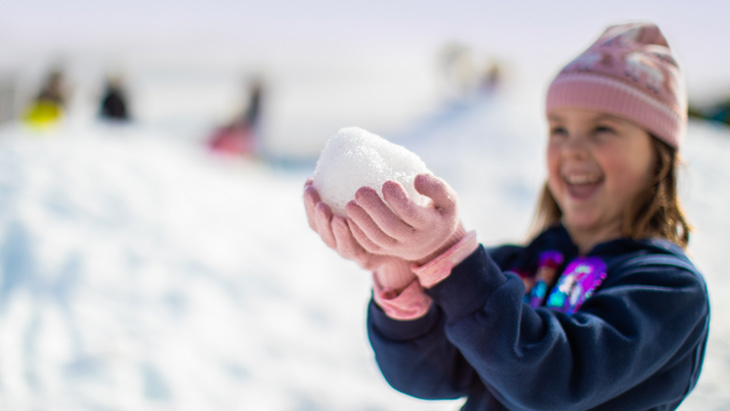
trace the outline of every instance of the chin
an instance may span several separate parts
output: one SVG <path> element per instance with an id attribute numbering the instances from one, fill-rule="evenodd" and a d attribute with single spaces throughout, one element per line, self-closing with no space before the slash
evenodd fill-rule
<path id="1" fill-rule="evenodd" d="M 585 231 L 597 228 L 598 222 L 596 218 L 591 216 L 578 216 L 570 218 L 563 218 L 563 224 L 568 228 L 575 230 Z"/>

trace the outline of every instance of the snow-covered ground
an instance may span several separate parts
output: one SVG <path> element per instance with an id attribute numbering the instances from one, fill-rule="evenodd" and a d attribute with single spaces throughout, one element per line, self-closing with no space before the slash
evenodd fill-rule
<path id="1" fill-rule="evenodd" d="M 369 294 L 369 276 L 328 249 L 307 226 L 301 201 L 301 187 L 314 168 L 313 158 L 300 165 L 224 158 L 210 154 L 199 145 L 152 128 L 70 123 L 51 133 L 35 133 L 11 123 L 0 129 L 0 410 L 434 410 L 457 409 L 462 401 L 424 402 L 391 390 L 378 371 L 365 335 L 364 316 Z M 525 240 L 537 192 L 543 179 L 543 126 L 537 113 L 509 100 L 480 99 L 446 104 L 386 136 L 416 152 L 459 192 L 465 225 L 476 228 L 483 243 Z M 726 215 L 730 205 L 730 130 L 694 123 L 690 128 L 684 152 L 687 168 L 682 174 L 681 194 L 696 230 L 689 250 L 706 276 L 713 303 L 712 329 L 703 376 L 682 409 L 722 410 L 730 406 L 730 335 L 728 320 L 730 281 L 724 272 L 730 223 Z"/>

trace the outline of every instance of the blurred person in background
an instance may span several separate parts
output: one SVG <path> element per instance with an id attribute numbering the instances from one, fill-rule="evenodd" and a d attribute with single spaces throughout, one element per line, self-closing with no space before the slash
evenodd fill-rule
<path id="1" fill-rule="evenodd" d="M 23 120 L 29 125 L 42 128 L 56 124 L 63 118 L 67 101 L 67 94 L 64 73 L 59 69 L 54 69 L 47 77 L 40 91 L 37 96 L 29 105 L 26 109 L 23 115 Z"/>
<path id="2" fill-rule="evenodd" d="M 257 143 L 260 138 L 261 109 L 264 90 L 264 85 L 263 80 L 257 77 L 249 83 L 246 94 L 247 103 L 245 108 L 241 114 L 237 115 L 233 121 L 215 130 L 208 142 L 209 147 L 214 151 L 229 154 L 251 156 L 257 155 Z"/>
<path id="3" fill-rule="evenodd" d="M 112 76 L 107 79 L 105 90 L 101 99 L 99 115 L 102 119 L 117 122 L 128 122 L 130 119 L 128 108 L 127 97 L 123 87 L 123 82 L 121 77 L 117 76 Z"/>
<path id="4" fill-rule="evenodd" d="M 483 94 L 490 95 L 497 93 L 502 86 L 503 81 L 502 68 L 498 60 L 492 60 L 486 67 L 480 80 L 479 89 Z"/>
<path id="5" fill-rule="evenodd" d="M 263 81 L 259 78 L 255 78 L 249 86 L 248 95 L 248 101 L 244 116 L 244 122 L 253 130 L 254 134 L 258 134 L 259 130 L 258 131 L 261 113 L 262 95 L 264 90 Z"/>
<path id="6" fill-rule="evenodd" d="M 446 93 L 448 97 L 457 99 L 469 96 L 474 91 L 477 81 L 477 75 L 471 49 L 465 45 L 458 43 L 450 43 L 443 46 L 439 53 L 438 61 Z"/>

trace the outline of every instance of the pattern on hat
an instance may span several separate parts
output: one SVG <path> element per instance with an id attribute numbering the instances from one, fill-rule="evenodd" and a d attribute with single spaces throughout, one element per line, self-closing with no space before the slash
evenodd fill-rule
<path id="1" fill-rule="evenodd" d="M 649 23 L 631 23 L 609 27 L 592 46 L 565 66 L 552 83 L 548 92 L 547 111 L 562 107 L 586 108 L 604 111 L 624 118 L 637 124 L 673 147 L 678 148 L 686 127 L 687 104 L 683 81 L 677 64 L 664 37 L 656 25 Z"/>

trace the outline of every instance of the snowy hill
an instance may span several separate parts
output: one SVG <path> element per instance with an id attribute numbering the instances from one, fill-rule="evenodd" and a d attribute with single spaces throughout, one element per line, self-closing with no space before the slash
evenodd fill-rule
<path id="1" fill-rule="evenodd" d="M 214 156 L 199 147 L 144 128 L 74 125 L 46 134 L 32 133 L 14 124 L 0 129 L 0 409 L 87 410 L 434 410 L 457 409 L 461 401 L 423 402 L 398 393 L 386 384 L 376 368 L 365 334 L 364 315 L 370 291 L 368 275 L 327 248 L 307 226 L 301 201 L 302 183 L 315 167 L 289 168 Z M 477 230 L 484 244 L 525 239 L 537 191 L 543 179 L 543 131 L 539 116 L 521 111 L 517 103 L 480 100 L 446 106 L 390 137 L 419 154 L 432 170 L 450 182 L 460 195 L 464 224 Z M 692 124 L 687 141 L 681 194 L 696 231 L 689 249 L 708 280 L 713 306 L 712 332 L 702 379 L 682 409 L 721 409 L 730 405 L 730 395 L 724 387 L 730 379 L 730 302 L 723 298 L 730 290 L 724 267 L 730 220 L 726 216 L 730 198 L 726 185 L 730 178 L 730 131 L 702 124 Z"/>

